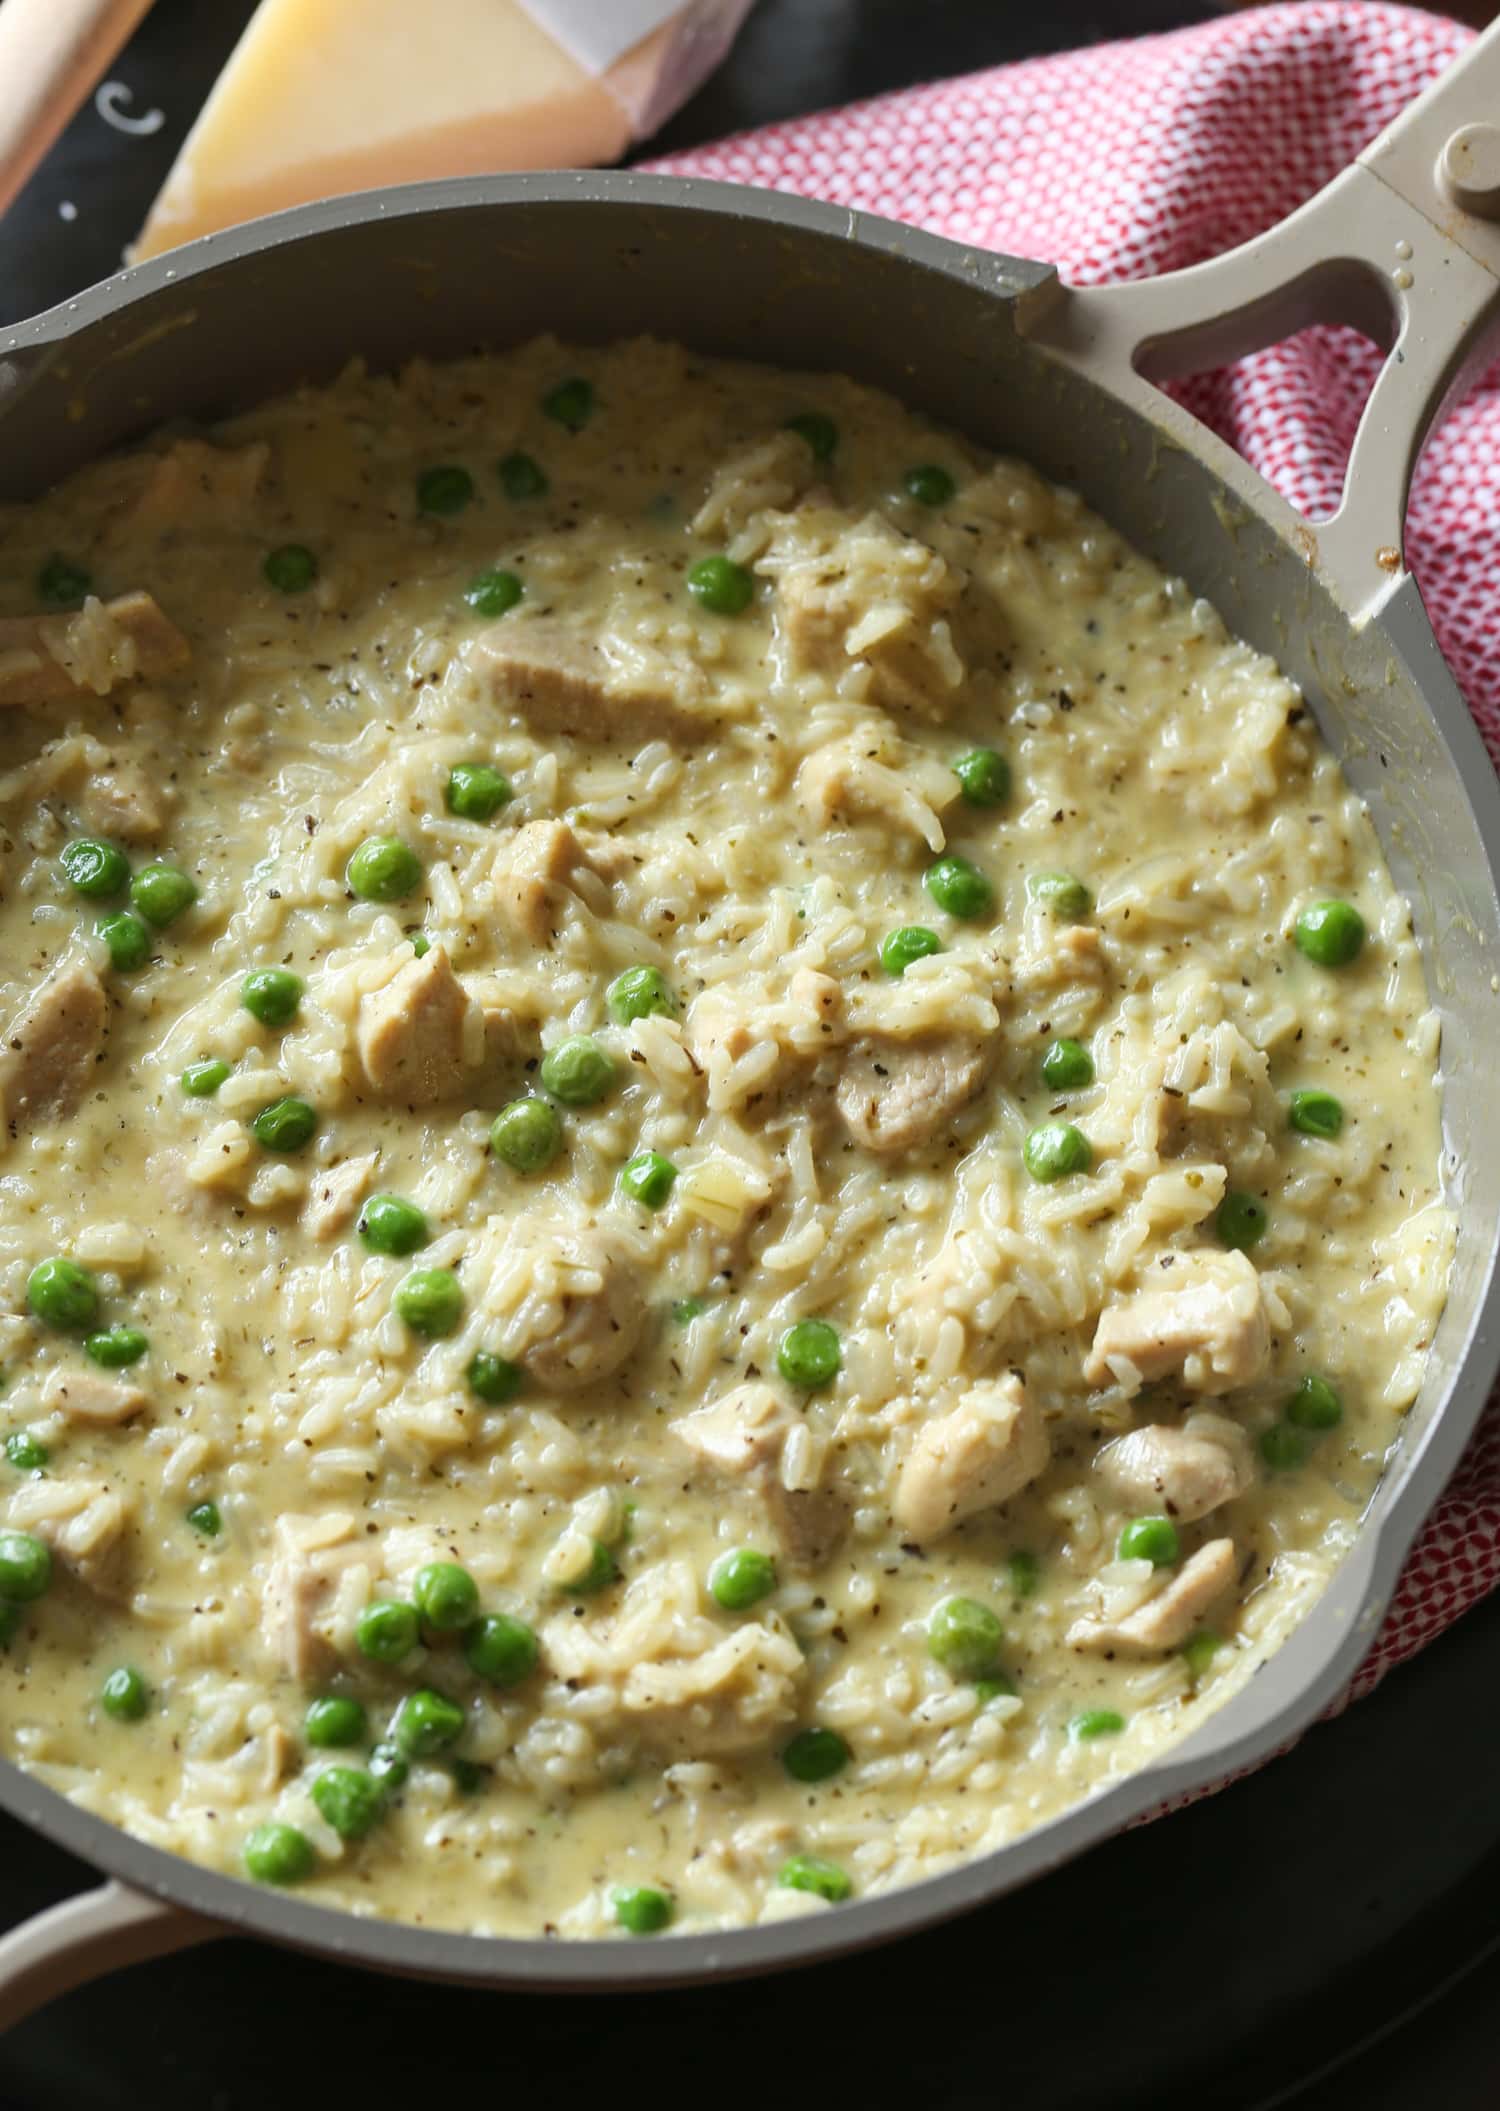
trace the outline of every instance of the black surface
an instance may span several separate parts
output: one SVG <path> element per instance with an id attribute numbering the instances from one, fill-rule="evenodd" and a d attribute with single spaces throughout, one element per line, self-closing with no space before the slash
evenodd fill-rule
<path id="1" fill-rule="evenodd" d="M 644 1999 L 568 2000 L 477 1994 L 382 1980 L 235 1942 L 157 1962 L 74 1994 L 0 2043 L 2 2111 L 257 2111 L 272 2105 L 645 2104 L 920 2106 L 1250 2111 L 1284 2102 L 1467 2111 L 1500 2105 L 1500 2035 L 1488 2021 L 1500 1996 L 1500 1800 L 1494 1789 L 1500 1734 L 1500 1603 L 1469 1617 L 1369 1699 L 1260 1774 L 1160 1825 L 1133 1832 L 1000 1906 L 877 1955 L 772 1981 Z M 661 135 L 653 152 L 919 80 L 1116 34 L 1172 27 L 1211 12 L 1186 0 L 1053 0 L 1044 15 L 1006 0 L 762 0 L 727 67 Z M 112 70 L 129 116 L 163 111 L 157 131 L 128 137 L 87 107 L 0 228 L 0 323 L 38 311 L 114 268 L 244 19 L 249 0 L 161 0 Z M 89 1872 L 0 1815 L 0 1922 L 8 1926 L 86 1884 Z"/>

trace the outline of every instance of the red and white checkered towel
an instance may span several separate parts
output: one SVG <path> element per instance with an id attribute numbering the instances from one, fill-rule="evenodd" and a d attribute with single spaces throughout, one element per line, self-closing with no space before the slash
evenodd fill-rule
<path id="1" fill-rule="evenodd" d="M 1401 7 L 1310 0 L 1262 9 L 1182 32 L 1029 61 L 778 125 L 656 163 L 658 167 L 814 197 L 910 222 L 970 244 L 1054 260 L 1075 284 L 1133 279 L 1196 263 L 1273 226 L 1341 170 L 1472 40 L 1467 28 Z M 1495 758 L 1500 759 L 1500 369 L 1448 415 L 1417 470 L 1406 547 L 1441 644 Z M 1187 386 L 1184 399 L 1290 500 L 1316 517 L 1335 506 L 1355 425 L 1379 361 L 1374 349 L 1345 330 L 1316 329 Z M 1500 1582 L 1500 1400 L 1496 1400 L 1411 1554 L 1387 1621 L 1354 1686 L 1361 1693 Z"/>

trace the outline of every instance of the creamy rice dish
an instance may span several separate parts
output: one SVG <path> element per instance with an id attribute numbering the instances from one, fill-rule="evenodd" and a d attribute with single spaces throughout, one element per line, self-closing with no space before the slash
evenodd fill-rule
<path id="1" fill-rule="evenodd" d="M 847 380 L 714 362 L 644 341 L 598 351 L 539 341 L 509 355 L 342 379 L 101 463 L 0 519 L 0 1739 L 8 1756 L 79 1804 L 180 1855 L 359 1912 L 487 1933 L 634 1937 L 828 1911 L 1010 1840 L 1177 1740 L 1250 1675 L 1302 1617 L 1347 1549 L 1420 1378 L 1445 1292 L 1454 1228 L 1441 1194 L 1437 1031 L 1413 937 L 1368 819 L 1286 679 L 1067 493 Z"/>

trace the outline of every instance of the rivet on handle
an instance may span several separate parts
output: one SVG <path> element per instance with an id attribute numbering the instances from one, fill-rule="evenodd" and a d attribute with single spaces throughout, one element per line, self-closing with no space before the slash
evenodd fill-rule
<path id="1" fill-rule="evenodd" d="M 1447 139 L 1438 156 L 1436 181 L 1442 194 L 1461 209 L 1482 218 L 1500 220 L 1500 126 L 1477 122 L 1462 128 Z"/>

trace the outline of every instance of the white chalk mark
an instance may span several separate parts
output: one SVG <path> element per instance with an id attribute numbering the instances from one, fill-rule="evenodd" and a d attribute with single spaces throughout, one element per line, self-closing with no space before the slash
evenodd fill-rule
<path id="1" fill-rule="evenodd" d="M 139 136 L 151 135 L 161 128 L 165 121 L 163 110 L 153 107 L 136 118 L 128 115 L 121 105 L 128 105 L 133 99 L 133 91 L 124 83 L 112 81 L 101 85 L 95 96 L 95 105 L 101 117 L 114 128 L 123 133 Z"/>

